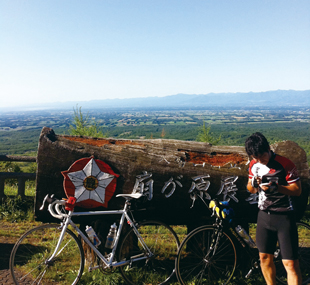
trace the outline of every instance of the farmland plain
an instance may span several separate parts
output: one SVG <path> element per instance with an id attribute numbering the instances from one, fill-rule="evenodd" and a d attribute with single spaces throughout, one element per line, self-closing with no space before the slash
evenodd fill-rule
<path id="1" fill-rule="evenodd" d="M 89 110 L 81 108 L 84 117 L 88 117 L 88 121 L 96 124 L 107 137 L 130 139 L 148 138 L 157 138 L 187 140 L 196 140 L 204 122 L 211 127 L 211 134 L 216 137 L 222 136 L 219 145 L 243 145 L 246 138 L 254 132 L 259 131 L 263 132 L 271 143 L 283 140 L 293 140 L 306 150 L 309 159 L 310 153 L 310 108 L 295 107 L 285 108 L 253 108 L 249 109 L 215 108 L 209 109 L 204 108 L 172 109 L 139 108 L 133 109 L 95 109 Z M 12 112 L 0 113 L 0 154 L 20 154 L 35 153 L 37 149 L 39 136 L 43 127 L 50 127 L 58 134 L 70 134 L 70 127 L 73 123 L 74 110 L 45 110 Z"/>

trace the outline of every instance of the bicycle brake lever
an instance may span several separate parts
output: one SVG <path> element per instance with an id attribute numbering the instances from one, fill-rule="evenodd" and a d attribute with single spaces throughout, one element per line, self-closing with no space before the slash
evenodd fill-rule
<path id="1" fill-rule="evenodd" d="M 39 210 L 43 210 L 45 206 L 45 202 L 48 202 L 46 203 L 50 204 L 56 200 L 56 198 L 54 198 L 54 194 L 50 195 L 52 196 L 50 198 L 48 193 L 44 198 L 42 204 L 42 205 L 39 209 Z"/>
<path id="2" fill-rule="evenodd" d="M 190 196 L 190 197 L 192 200 L 192 204 L 190 208 L 190 209 L 194 207 L 195 202 L 197 198 L 196 194 L 195 193 L 191 193 Z"/>
<path id="3" fill-rule="evenodd" d="M 213 207 L 212 209 L 212 213 L 211 217 L 215 216 L 216 214 L 216 212 L 215 208 L 217 207 Z"/>

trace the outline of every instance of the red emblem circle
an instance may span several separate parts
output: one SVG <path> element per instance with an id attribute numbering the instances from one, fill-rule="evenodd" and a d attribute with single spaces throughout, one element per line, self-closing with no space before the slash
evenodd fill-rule
<path id="1" fill-rule="evenodd" d="M 93 157 L 83 158 L 76 161 L 71 165 L 67 171 L 63 171 L 62 174 L 64 177 L 64 183 L 63 181 L 64 190 L 68 198 L 71 197 L 76 197 L 76 205 L 84 208 L 107 207 L 109 200 L 113 197 L 116 187 L 116 182 L 119 175 L 115 173 L 109 165 L 98 159 L 94 159 Z"/>

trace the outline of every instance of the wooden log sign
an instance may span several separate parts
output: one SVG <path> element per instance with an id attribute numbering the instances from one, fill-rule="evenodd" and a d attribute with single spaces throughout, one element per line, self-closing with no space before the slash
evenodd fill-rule
<path id="1" fill-rule="evenodd" d="M 135 217 L 144 218 L 160 219 L 170 224 L 186 224 L 203 223 L 210 218 L 210 212 L 200 200 L 197 195 L 201 195 L 206 202 L 212 198 L 217 198 L 221 200 L 229 200 L 236 213 L 236 218 L 251 222 L 256 222 L 257 206 L 257 195 L 250 195 L 246 189 L 246 185 L 248 177 L 248 157 L 243 147 L 235 146 L 213 146 L 207 143 L 173 140 L 156 139 L 142 140 L 108 139 L 60 135 L 56 135 L 52 129 L 44 127 L 40 135 L 37 160 L 38 166 L 37 172 L 35 212 L 37 219 L 45 222 L 51 220 L 47 211 L 38 211 L 46 194 L 54 194 L 59 198 L 73 196 L 77 198 L 79 211 L 87 210 L 120 209 L 123 205 L 124 199 L 114 197 L 120 193 L 144 192 L 146 196 L 134 203 Z M 272 145 L 272 149 L 279 154 L 290 158 L 296 165 L 301 176 L 304 196 L 300 206 L 303 210 L 307 203 L 309 184 L 309 170 L 305 152 L 295 142 L 286 141 Z"/>

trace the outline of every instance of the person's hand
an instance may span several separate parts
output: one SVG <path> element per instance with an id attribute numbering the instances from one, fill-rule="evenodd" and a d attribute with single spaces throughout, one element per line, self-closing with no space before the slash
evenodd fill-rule
<path id="1" fill-rule="evenodd" d="M 271 193 L 278 190 L 278 183 L 274 181 L 270 181 L 267 185 L 260 185 L 261 189 L 267 193 Z"/>
<path id="2" fill-rule="evenodd" d="M 252 184 L 251 182 L 252 186 L 252 187 L 257 188 L 258 188 L 262 181 L 261 177 L 257 176 L 256 176 L 252 178 Z"/>
<path id="3" fill-rule="evenodd" d="M 260 187 L 263 191 L 267 192 L 271 189 L 270 188 L 271 183 L 270 183 L 266 185 L 261 185 Z"/>

